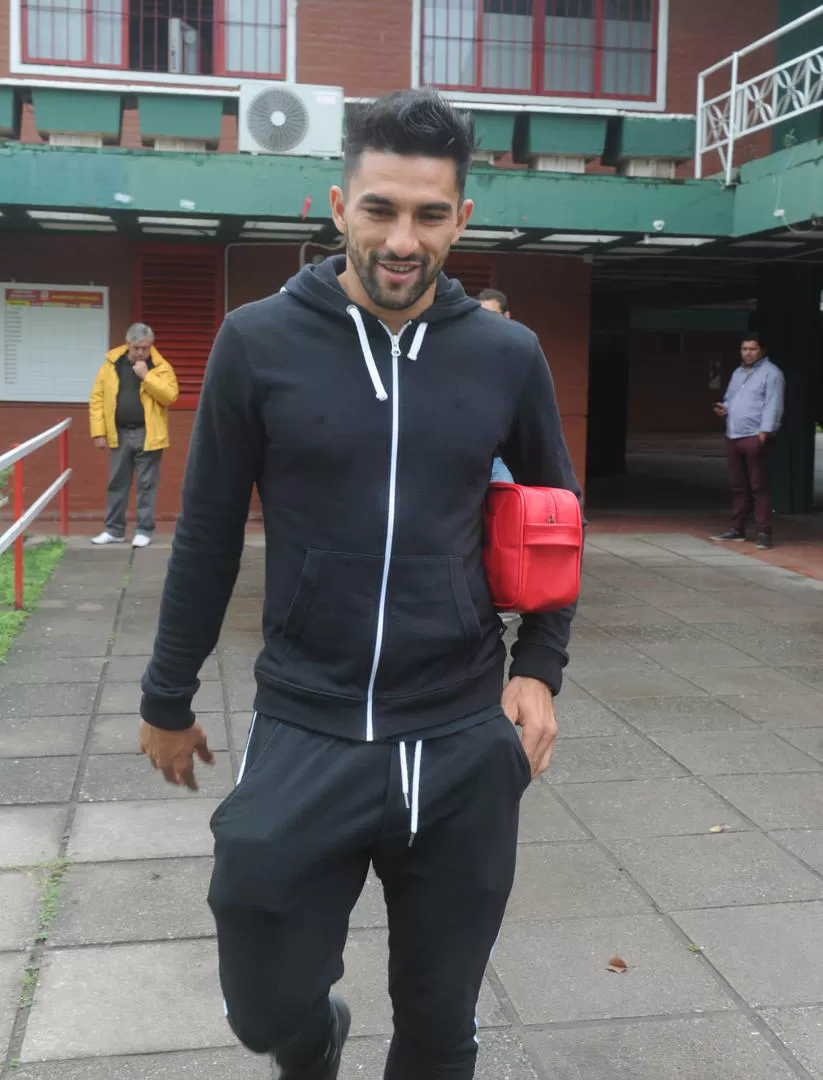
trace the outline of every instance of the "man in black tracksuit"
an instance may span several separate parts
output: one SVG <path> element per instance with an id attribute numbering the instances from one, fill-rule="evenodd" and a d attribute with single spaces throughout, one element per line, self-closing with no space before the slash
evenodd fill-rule
<path id="1" fill-rule="evenodd" d="M 481 506 L 494 456 L 499 449 L 518 483 L 577 489 L 562 433 L 551 376 L 535 336 L 523 326 L 488 313 L 439 271 L 473 209 L 462 194 L 473 143 L 472 122 L 430 91 L 403 91 L 360 108 L 348 121 L 343 188 L 332 189 L 332 216 L 346 239 L 346 255 L 302 270 L 277 295 L 229 314 L 215 342 L 201 393 L 154 652 L 143 681 L 141 747 L 169 781 L 194 787 L 193 756 L 212 757 L 191 709 L 199 668 L 216 643 L 238 570 L 252 488 L 259 489 L 266 531 L 265 645 L 256 665 L 256 712 L 238 784 L 212 817 L 216 859 L 209 899 L 217 924 L 221 979 L 230 1025 L 246 1047 L 273 1055 L 286 1080 L 334 1080 L 350 1022 L 346 1004 L 328 993 L 341 974 L 349 916 L 372 864 L 384 887 L 390 930 L 390 981 L 395 1030 L 386 1067 L 387 1080 L 471 1080 L 476 1058 L 475 1008 L 485 968 L 501 923 L 514 874 L 519 799 L 530 781 L 547 767 L 556 730 L 552 699 L 560 688 L 573 609 L 523 619 L 505 691 L 502 631 L 483 572 Z"/>

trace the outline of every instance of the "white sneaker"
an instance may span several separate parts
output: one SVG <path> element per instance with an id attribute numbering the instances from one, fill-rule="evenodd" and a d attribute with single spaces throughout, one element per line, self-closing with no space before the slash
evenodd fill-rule
<path id="1" fill-rule="evenodd" d="M 118 537 L 111 534 L 108 531 L 104 531 L 91 539 L 91 543 L 97 545 L 120 544 L 124 543 L 124 537 Z"/>
<path id="2" fill-rule="evenodd" d="M 143 548 L 149 546 L 151 542 L 151 538 L 149 535 L 141 533 L 136 533 L 131 544 L 133 548 Z"/>

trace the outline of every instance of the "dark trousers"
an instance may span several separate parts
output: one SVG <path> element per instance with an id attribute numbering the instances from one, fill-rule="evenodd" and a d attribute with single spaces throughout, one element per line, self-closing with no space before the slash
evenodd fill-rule
<path id="1" fill-rule="evenodd" d="M 733 498 L 732 523 L 734 528 L 744 533 L 753 510 L 757 532 L 771 535 L 772 528 L 772 509 L 770 479 L 770 471 L 773 443 L 771 439 L 761 442 L 758 436 L 733 439 L 727 439 L 728 465 Z"/>
<path id="2" fill-rule="evenodd" d="M 136 527 L 138 532 L 151 536 L 155 527 L 155 509 L 159 480 L 162 450 L 147 451 L 143 449 L 146 434 L 145 427 L 129 429 L 118 428 L 118 446 L 110 450 L 109 473 L 105 527 L 112 536 L 122 537 L 125 533 L 127 508 L 132 481 L 135 474 L 137 479 L 137 518 Z"/>
<path id="3" fill-rule="evenodd" d="M 475 1010 L 484 974 L 514 879 L 519 799 L 530 781 L 530 770 L 515 729 L 501 711 L 494 718 L 460 732 L 421 744 L 418 831 L 411 844 L 411 813 L 404 800 L 400 745 L 335 739 L 258 715 L 252 729 L 242 781 L 214 813 L 215 866 L 208 898 L 217 923 L 221 983 L 230 1024 L 240 1040 L 255 1053 L 272 1053 L 289 1076 L 311 1075 L 329 1046 L 329 989 L 344 974 L 342 957 L 350 916 L 372 864 L 383 885 L 389 921 L 389 989 L 393 1005 L 394 1032 L 385 1072 L 385 1080 L 472 1080 L 477 1052 Z M 407 744 L 408 784 L 413 787 L 414 742 Z"/>

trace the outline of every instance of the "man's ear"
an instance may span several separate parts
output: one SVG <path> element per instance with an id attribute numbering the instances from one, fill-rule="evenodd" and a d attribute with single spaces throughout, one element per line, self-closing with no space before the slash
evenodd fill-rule
<path id="1" fill-rule="evenodd" d="M 462 234 L 466 227 L 474 209 L 474 204 L 472 199 L 465 199 L 458 210 L 456 230 L 452 242 L 453 245 Z"/>
<path id="2" fill-rule="evenodd" d="M 330 190 L 330 202 L 332 215 L 334 223 L 341 234 L 345 235 L 346 231 L 345 210 L 345 198 L 344 193 L 341 187 L 334 185 Z"/>

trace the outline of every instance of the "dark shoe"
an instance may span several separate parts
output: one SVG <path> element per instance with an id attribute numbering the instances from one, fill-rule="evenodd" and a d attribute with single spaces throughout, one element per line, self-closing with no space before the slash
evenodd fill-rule
<path id="1" fill-rule="evenodd" d="M 274 1076 L 280 1080 L 337 1080 L 341 1063 L 343 1048 L 348 1036 L 351 1023 L 351 1015 L 347 1004 L 337 995 L 329 995 L 332 1017 L 329 1051 L 325 1060 L 317 1067 L 310 1070 L 279 1072 L 276 1064 L 274 1068 Z"/>
<path id="2" fill-rule="evenodd" d="M 746 540 L 745 534 L 736 529 L 733 528 L 723 533 L 711 536 L 710 539 L 716 542 L 741 542 Z"/>
<path id="3" fill-rule="evenodd" d="M 769 534 L 763 533 L 758 533 L 756 541 L 756 548 L 759 550 L 771 550 L 773 545 L 772 538 Z"/>

